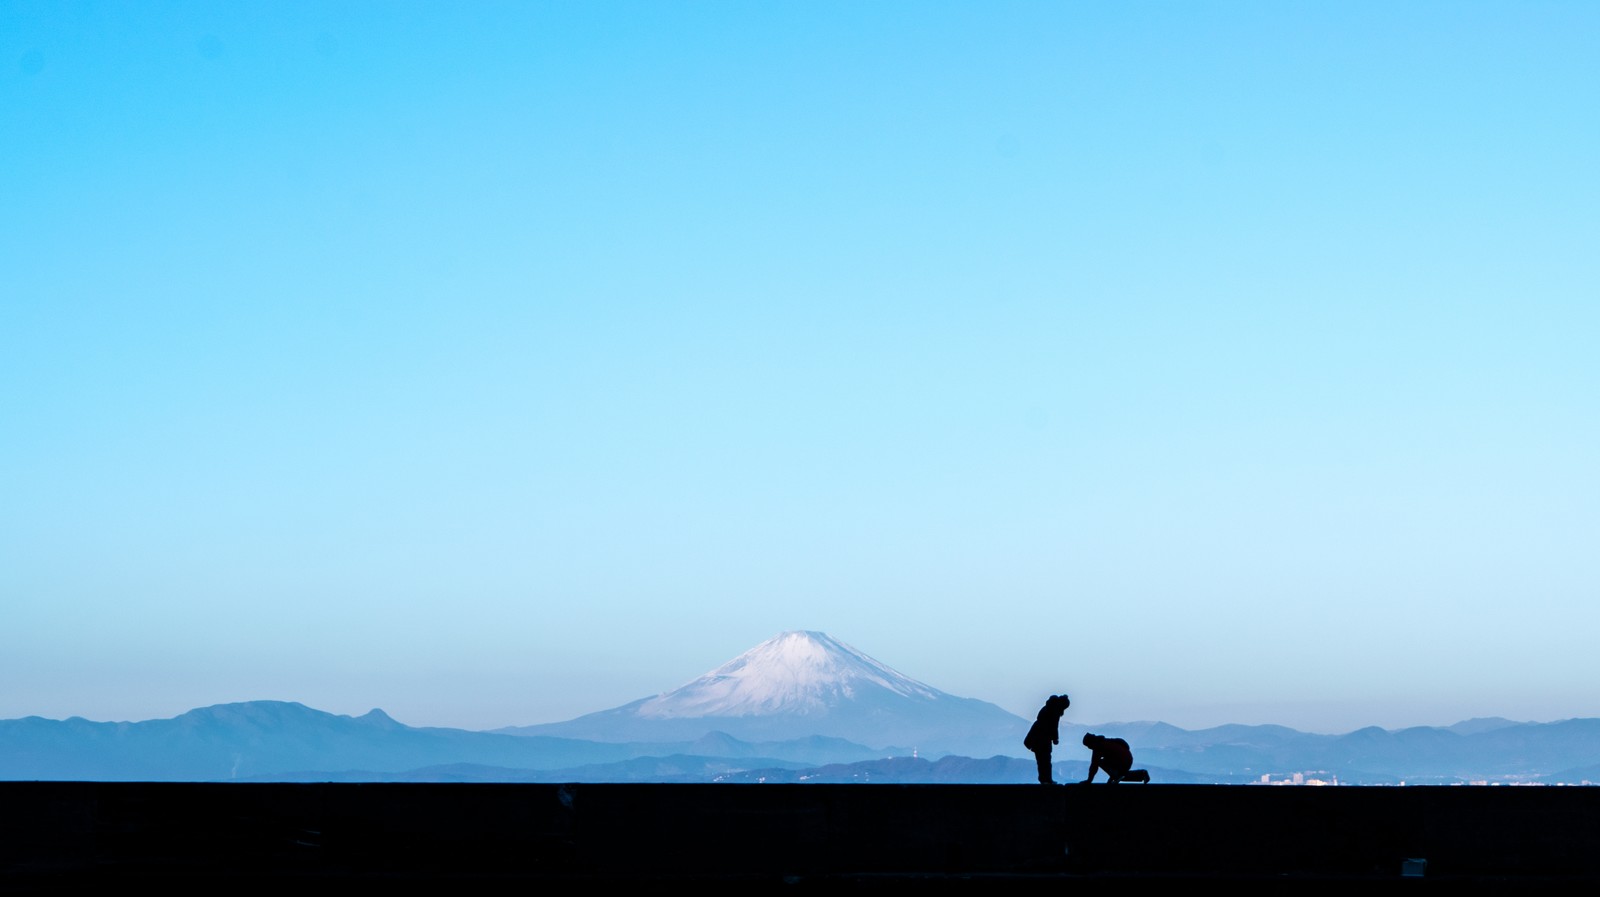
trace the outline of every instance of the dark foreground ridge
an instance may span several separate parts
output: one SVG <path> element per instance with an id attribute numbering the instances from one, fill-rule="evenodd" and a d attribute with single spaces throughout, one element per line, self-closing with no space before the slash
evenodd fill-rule
<path id="1" fill-rule="evenodd" d="M 1264 886 L 1303 883 L 1404 890 L 1591 891 L 1600 884 L 1600 787 L 1285 787 L 1180 785 L 472 784 L 295 784 L 0 782 L 0 892 L 64 892 L 103 887 L 219 892 L 244 883 L 341 894 L 358 885 L 413 884 L 465 889 L 533 888 L 541 892 L 666 885 L 707 892 L 802 891 L 1126 891 L 1138 885 Z"/>

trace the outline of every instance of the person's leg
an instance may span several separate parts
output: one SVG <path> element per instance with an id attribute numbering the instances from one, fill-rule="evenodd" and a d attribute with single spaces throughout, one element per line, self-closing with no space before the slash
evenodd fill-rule
<path id="1" fill-rule="evenodd" d="M 1035 752 L 1039 784 L 1053 784 L 1051 756 L 1052 752 L 1048 747 Z"/>

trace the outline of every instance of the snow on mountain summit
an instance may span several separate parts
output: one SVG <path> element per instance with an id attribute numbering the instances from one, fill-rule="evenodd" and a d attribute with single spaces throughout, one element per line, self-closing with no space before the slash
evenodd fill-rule
<path id="1" fill-rule="evenodd" d="M 665 719 L 680 717 L 735 717 L 779 713 L 795 714 L 824 713 L 843 702 L 861 700 L 878 691 L 909 698 L 937 701 L 939 691 L 900 673 L 825 634 L 812 631 L 788 631 L 762 643 L 686 685 L 642 702 L 636 710 L 640 718 Z"/>
<path id="2" fill-rule="evenodd" d="M 567 721 L 501 730 L 512 734 L 549 736 L 610 742 L 688 742 L 715 733 L 752 743 L 821 738 L 841 739 L 875 749 L 921 751 L 923 756 L 936 757 L 946 752 L 981 757 L 1017 750 L 1030 722 L 988 702 L 949 694 L 904 675 L 820 631 L 785 631 L 679 688 Z"/>

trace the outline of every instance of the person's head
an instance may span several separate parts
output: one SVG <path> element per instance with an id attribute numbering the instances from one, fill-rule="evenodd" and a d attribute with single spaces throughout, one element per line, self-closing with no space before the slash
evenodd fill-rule
<path id="1" fill-rule="evenodd" d="M 1086 733 L 1082 739 L 1082 744 L 1086 747 L 1093 749 L 1099 748 L 1104 741 L 1104 737 L 1093 733 Z"/>
<path id="2" fill-rule="evenodd" d="M 1070 706 L 1070 699 L 1066 694 L 1050 695 L 1047 701 L 1047 706 L 1059 711 L 1063 711 Z"/>

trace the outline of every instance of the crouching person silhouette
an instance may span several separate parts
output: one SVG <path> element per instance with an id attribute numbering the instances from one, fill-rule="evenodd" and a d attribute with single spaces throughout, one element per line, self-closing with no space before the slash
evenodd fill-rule
<path id="1" fill-rule="evenodd" d="M 1088 733 L 1083 736 L 1082 742 L 1092 753 L 1085 784 L 1092 782 L 1098 771 L 1104 770 L 1108 777 L 1108 785 L 1124 781 L 1148 783 L 1151 779 L 1147 770 L 1132 768 L 1133 759 L 1130 747 L 1124 739 Z"/>
<path id="2" fill-rule="evenodd" d="M 1064 712 L 1070 705 L 1070 699 L 1066 694 L 1050 696 L 1040 710 L 1035 721 L 1024 738 L 1024 746 L 1035 754 L 1039 784 L 1054 785 L 1052 773 L 1052 746 L 1059 743 L 1059 722 Z"/>

